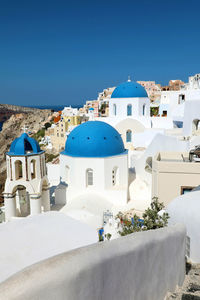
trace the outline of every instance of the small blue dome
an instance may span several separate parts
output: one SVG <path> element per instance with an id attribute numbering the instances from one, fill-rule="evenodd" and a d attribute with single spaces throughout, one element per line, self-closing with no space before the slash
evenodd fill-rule
<path id="1" fill-rule="evenodd" d="M 10 151 L 6 154 L 11 155 L 20 155 L 22 156 L 27 155 L 31 155 L 40 153 L 45 152 L 41 150 L 38 143 L 35 139 L 31 138 L 25 133 L 23 133 L 20 137 L 15 139 L 12 143 L 10 149 Z"/>
<path id="2" fill-rule="evenodd" d="M 105 157 L 117 155 L 121 154 L 126 153 L 122 139 L 118 131 L 108 124 L 104 122 L 98 121 L 89 121 L 78 126 L 70 133 L 68 137 L 65 146 L 65 150 L 61 153 L 63 154 L 75 157 Z"/>
<path id="3" fill-rule="evenodd" d="M 144 87 L 139 84 L 135 82 L 129 81 L 126 82 L 121 84 L 117 87 L 116 87 L 111 96 L 111 98 L 126 98 L 143 97 L 148 97 L 147 93 Z"/>

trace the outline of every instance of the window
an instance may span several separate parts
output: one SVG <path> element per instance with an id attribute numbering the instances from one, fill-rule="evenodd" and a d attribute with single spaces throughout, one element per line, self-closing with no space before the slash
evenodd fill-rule
<path id="1" fill-rule="evenodd" d="M 163 112 L 162 116 L 165 117 L 167 116 L 167 110 L 163 110 Z"/>
<path id="2" fill-rule="evenodd" d="M 116 115 L 117 109 L 116 104 L 113 104 L 113 114 Z"/>
<path id="3" fill-rule="evenodd" d="M 126 142 L 132 142 L 132 131 L 131 130 L 127 130 L 126 135 Z"/>
<path id="4" fill-rule="evenodd" d="M 57 133 L 57 137 L 59 137 L 59 133 Z"/>
<path id="5" fill-rule="evenodd" d="M 64 137 L 64 134 L 61 134 L 61 137 Z"/>
<path id="6" fill-rule="evenodd" d="M 127 106 L 127 116 L 131 116 L 132 114 L 132 105 L 130 104 L 128 105 Z"/>
<path id="7" fill-rule="evenodd" d="M 22 162 L 18 160 L 16 161 L 15 162 L 15 179 L 17 180 L 23 178 L 23 177 Z"/>
<path id="8" fill-rule="evenodd" d="M 144 103 L 143 108 L 143 116 L 146 115 L 146 105 Z"/>
<path id="9" fill-rule="evenodd" d="M 194 188 L 195 187 L 187 186 L 182 186 L 181 189 L 181 195 L 185 194 L 192 191 Z"/>
<path id="10" fill-rule="evenodd" d="M 36 162 L 33 158 L 33 160 L 31 160 L 31 179 L 35 179 L 36 177 Z"/>
<path id="11" fill-rule="evenodd" d="M 93 184 L 93 170 L 92 169 L 88 169 L 86 172 L 86 186 L 92 186 Z"/>

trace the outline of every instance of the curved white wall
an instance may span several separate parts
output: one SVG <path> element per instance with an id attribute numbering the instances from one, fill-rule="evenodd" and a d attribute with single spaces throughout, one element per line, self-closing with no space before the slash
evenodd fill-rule
<path id="1" fill-rule="evenodd" d="M 181 223 L 185 225 L 187 231 L 187 235 L 190 239 L 190 258 L 193 262 L 200 263 L 200 230 L 199 232 L 200 224 L 200 216 L 199 218 L 200 210 L 200 191 L 194 191 L 180 196 L 176 198 L 168 205 L 166 209 L 170 216 L 169 224 L 174 224 Z"/>
<path id="2" fill-rule="evenodd" d="M 114 240 L 82 248 L 56 256 L 28 268 L 17 274 L 0 285 L 0 294 L 2 299 L 29 300 L 37 299 L 48 300 L 64 300 L 68 299 L 79 300 L 113 299 L 118 300 L 124 299 L 145 300 L 163 300 L 168 291 L 173 291 L 177 285 L 182 285 L 185 274 L 185 230 L 183 226 L 174 226 L 162 229 L 144 232 L 136 233 Z"/>
<path id="3" fill-rule="evenodd" d="M 130 115 L 128 115 L 134 117 L 139 116 L 143 117 L 141 116 L 149 117 L 150 115 L 150 102 L 149 98 L 140 98 L 137 97 L 133 98 L 111 98 L 109 101 L 109 117 L 123 117 L 123 118 L 127 117 L 127 106 L 130 105 L 132 106 L 132 114 Z M 116 115 L 115 113 L 114 104 L 116 107 Z M 145 108 L 143 111 L 143 106 L 145 106 Z"/>

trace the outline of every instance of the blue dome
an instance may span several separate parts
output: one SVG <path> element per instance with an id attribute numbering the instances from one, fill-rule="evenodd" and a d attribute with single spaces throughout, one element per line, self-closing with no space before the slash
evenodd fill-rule
<path id="1" fill-rule="evenodd" d="M 108 124 L 104 122 L 98 121 L 89 121 L 78 126 L 70 133 L 68 137 L 65 146 L 65 150 L 61 153 L 63 154 L 75 157 L 105 157 L 117 155 L 121 154 L 126 153 L 122 139 L 118 131 Z"/>
<path id="2" fill-rule="evenodd" d="M 23 133 L 20 137 L 15 139 L 12 143 L 10 149 L 10 151 L 6 154 L 11 155 L 23 155 L 21 156 L 27 155 L 31 155 L 40 153 L 44 152 L 40 149 L 38 142 L 35 139 L 31 138 L 25 133 Z"/>
<path id="3" fill-rule="evenodd" d="M 126 82 L 121 84 L 117 87 L 116 87 L 111 96 L 111 98 L 126 98 L 143 97 L 148 97 L 147 93 L 144 87 L 143 87 L 139 84 L 135 82 L 129 81 Z"/>

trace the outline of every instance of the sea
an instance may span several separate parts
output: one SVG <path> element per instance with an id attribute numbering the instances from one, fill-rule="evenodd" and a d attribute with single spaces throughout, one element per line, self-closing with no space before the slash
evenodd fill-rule
<path id="1" fill-rule="evenodd" d="M 65 105 L 58 105 L 56 106 L 27 106 L 29 107 L 41 109 L 49 109 L 55 111 L 62 111 L 64 109 Z M 72 105 L 73 108 L 78 108 L 78 109 L 82 107 L 84 105 Z M 3 122 L 0 122 L 0 131 L 2 130 Z"/>

